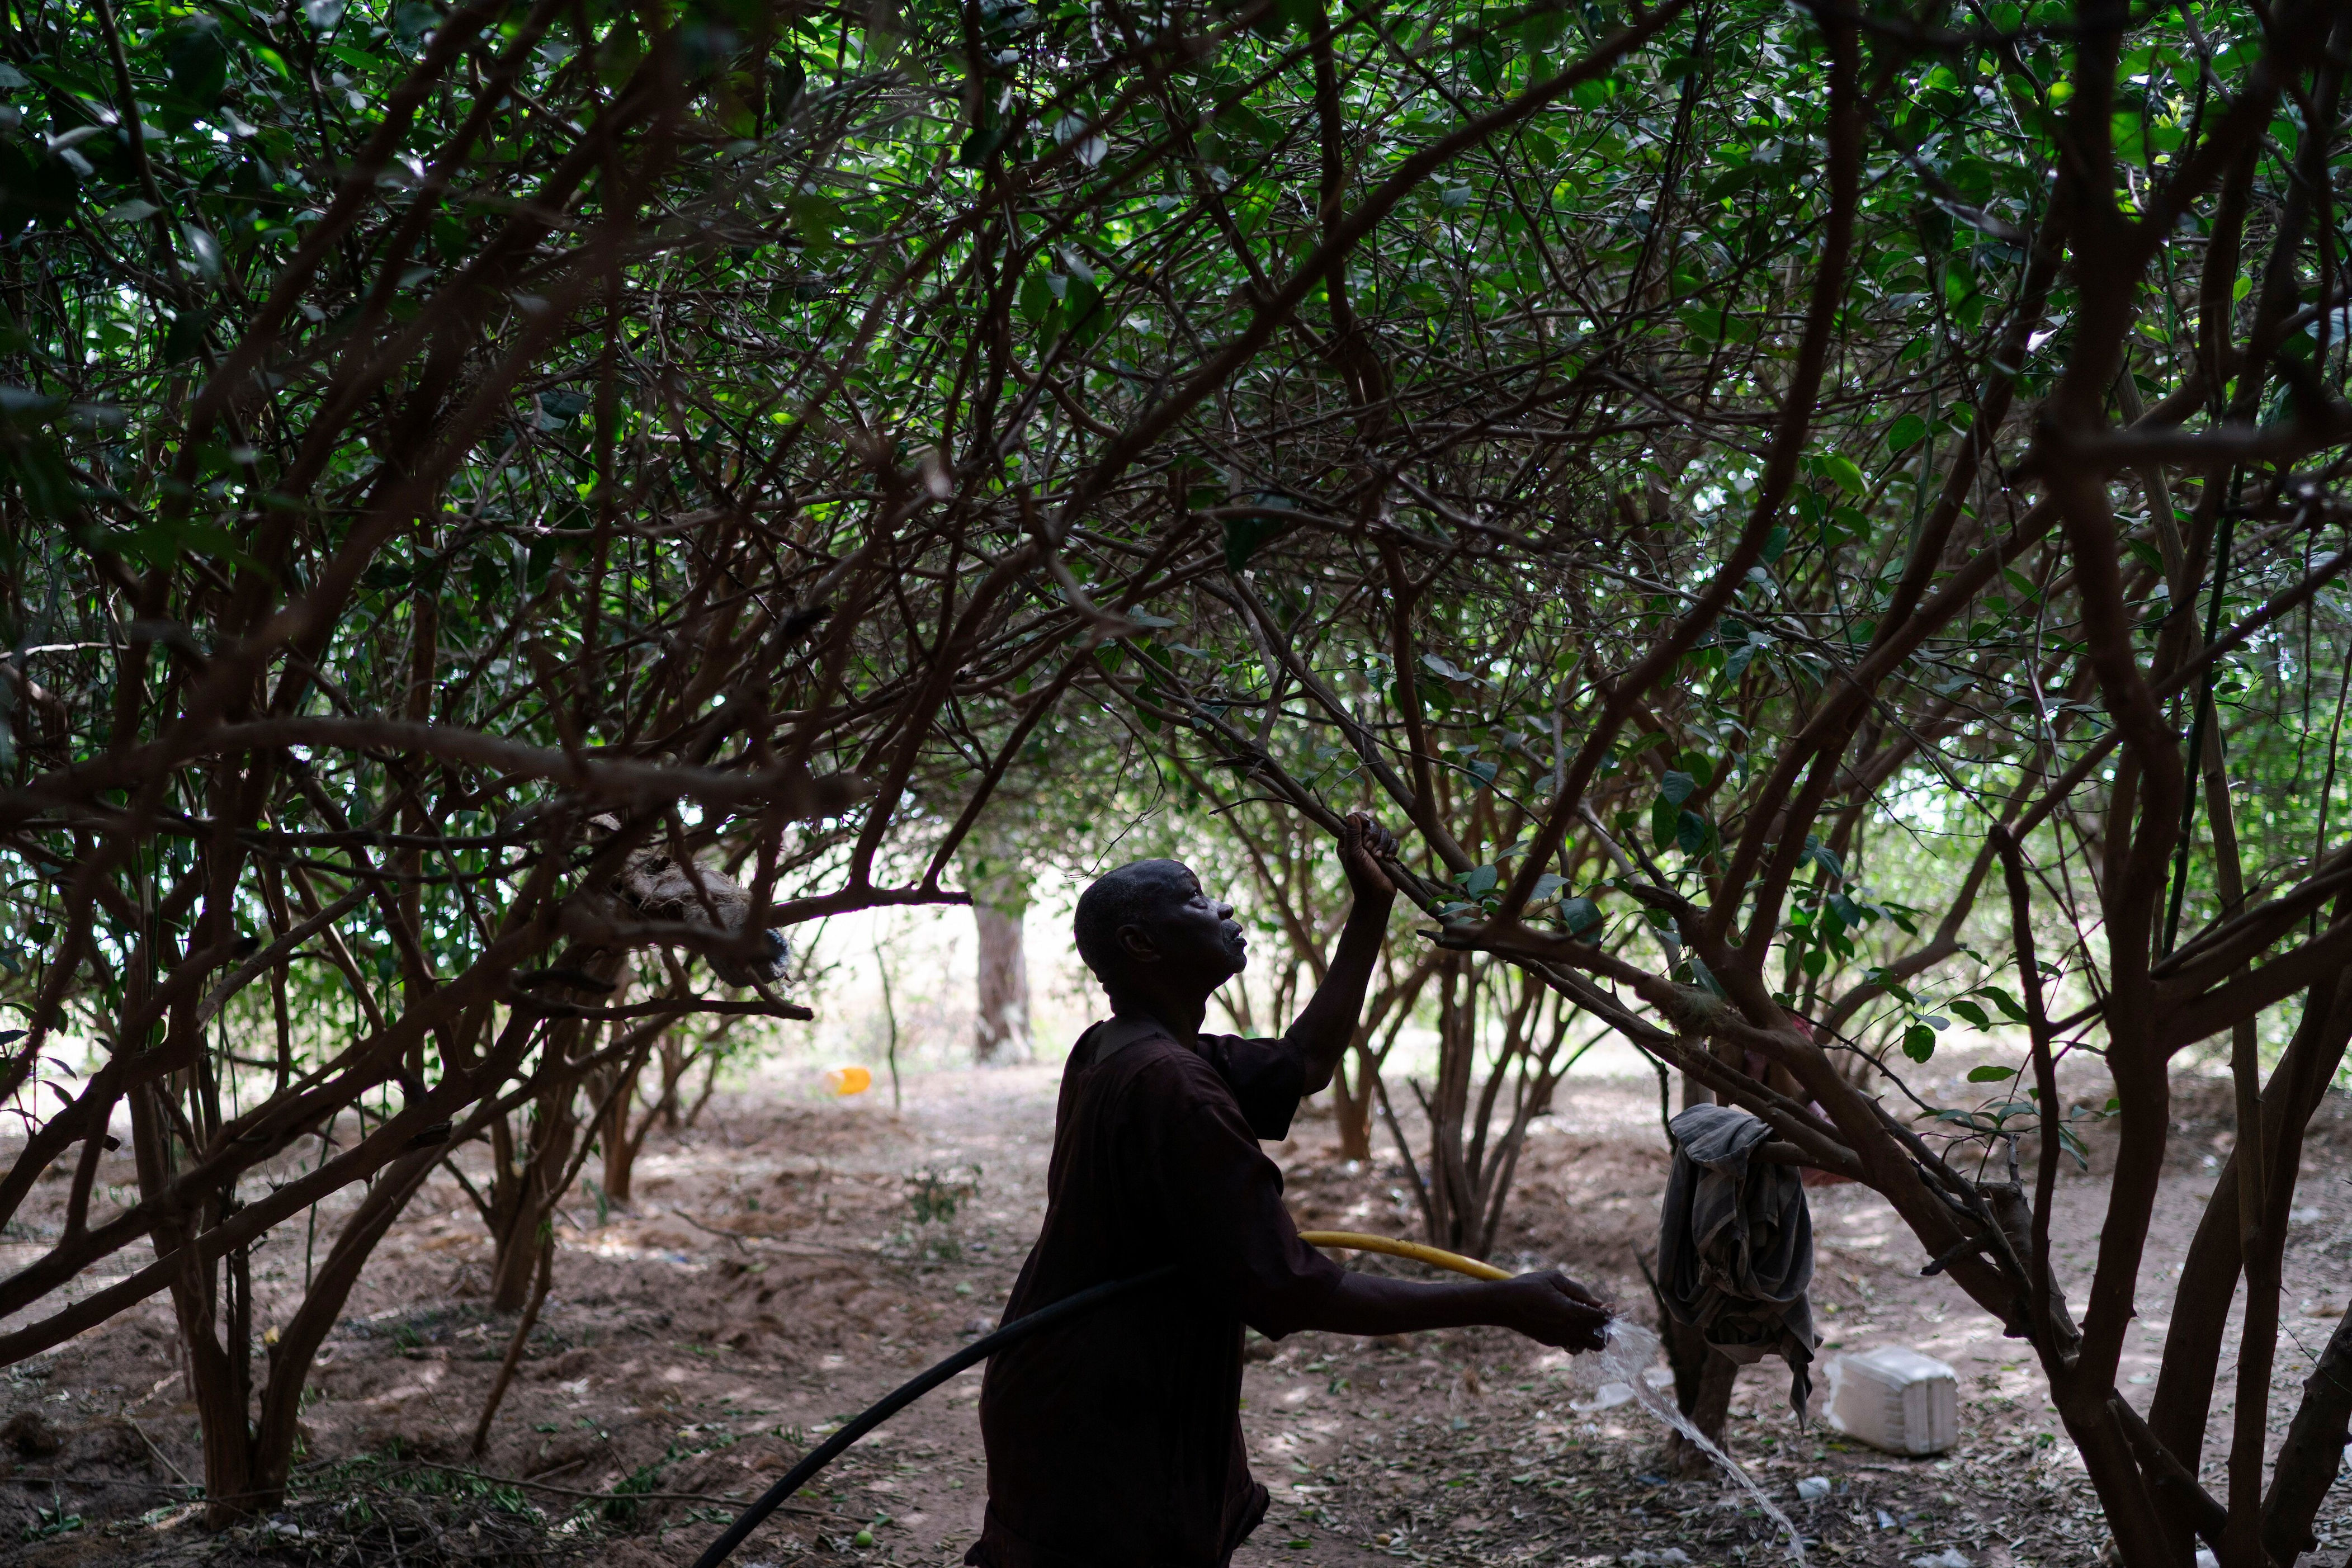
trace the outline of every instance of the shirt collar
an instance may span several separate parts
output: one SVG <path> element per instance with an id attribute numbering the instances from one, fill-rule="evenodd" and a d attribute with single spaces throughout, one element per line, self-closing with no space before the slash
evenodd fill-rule
<path id="1" fill-rule="evenodd" d="M 1156 1020 L 1144 1016 L 1117 1016 L 1097 1026 L 1096 1048 L 1091 1065 L 1100 1065 L 1117 1053 L 1139 1041 L 1156 1037 L 1172 1037 L 1167 1026 Z"/>

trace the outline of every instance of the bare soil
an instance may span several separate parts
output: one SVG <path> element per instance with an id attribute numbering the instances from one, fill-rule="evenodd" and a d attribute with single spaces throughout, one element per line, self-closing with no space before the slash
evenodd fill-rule
<path id="1" fill-rule="evenodd" d="M 561 1233 L 553 1290 L 483 1457 L 466 1447 L 514 1323 L 486 1308 L 487 1237 L 456 1181 L 436 1175 L 383 1245 L 316 1369 L 296 1493 L 278 1514 L 222 1536 L 201 1531 L 189 1501 L 202 1462 L 162 1298 L 9 1372 L 0 1393 L 0 1563 L 677 1565 L 838 1422 L 991 1325 L 1040 1219 L 1056 1068 L 1019 1068 L 911 1077 L 900 1114 L 883 1090 L 820 1104 L 786 1079 L 715 1102 L 698 1129 L 649 1149 L 626 1211 L 576 1197 Z M 1787 1549 L 1751 1502 L 1716 1480 L 1668 1478 L 1662 1434 L 1632 1406 L 1584 1410 L 1567 1357 L 1483 1330 L 1374 1343 L 1313 1333 L 1253 1348 L 1243 1422 L 1275 1507 L 1238 1564 L 1785 1563 Z M 1794 1419 L 1777 1363 L 1742 1373 L 1730 1447 L 1808 1535 L 1812 1563 L 1888 1568 L 1953 1551 L 1979 1568 L 2095 1563 L 2105 1532 L 2024 1348 L 1939 1276 L 1881 1199 L 1849 1185 L 1812 1193 L 1820 1247 L 1816 1300 L 1830 1353 L 1896 1342 L 1943 1358 L 1962 1376 L 1964 1442 L 1938 1459 L 1898 1460 Z M 1652 1248 L 1665 1160 L 1654 1082 L 1571 1079 L 1521 1165 L 1504 1258 L 1567 1268 L 1644 1320 L 1654 1316 L 1634 1258 Z M 971 1372 L 859 1446 L 740 1552 L 737 1562 L 956 1563 L 976 1533 L 984 1491 Z M 2314 1128 L 2290 1269 L 2278 1424 L 2352 1290 L 2352 1204 L 2336 1174 L 2352 1134 L 2342 1097 L 2332 1096 Z M 2162 1343 L 2179 1260 L 2222 1148 L 2223 1092 L 2184 1079 L 2175 1160 L 2145 1267 L 2126 1392 L 2144 1402 Z M 1301 1225 L 1414 1234 L 1401 1167 L 1336 1161 L 1329 1123 L 1308 1115 L 1277 1153 Z M 2078 1302 L 2102 1218 L 2097 1142 L 2091 1174 L 2063 1180 L 2054 1233 Z M 257 1328 L 283 1319 L 299 1295 L 309 1237 L 292 1226 L 274 1234 L 257 1261 Z M 53 1182 L 0 1244 L 0 1270 L 29 1257 L 63 1195 Z M 2231 1408 L 2223 1387 L 2205 1468 L 2214 1487 Z M 2352 1542 L 2341 1493 L 2322 1518 L 2324 1540 Z M 1801 1503 L 1795 1482 L 1815 1476 L 1832 1489 Z"/>

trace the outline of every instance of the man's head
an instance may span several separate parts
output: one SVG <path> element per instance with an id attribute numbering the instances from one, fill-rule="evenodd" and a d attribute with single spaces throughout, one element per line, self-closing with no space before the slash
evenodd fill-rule
<path id="1" fill-rule="evenodd" d="M 1077 902 L 1074 931 L 1080 955 L 1117 1003 L 1160 1000 L 1200 1002 L 1246 965 L 1246 942 L 1231 906 L 1210 898 L 1190 868 L 1171 859 L 1137 861 L 1108 873 L 1087 888 Z"/>

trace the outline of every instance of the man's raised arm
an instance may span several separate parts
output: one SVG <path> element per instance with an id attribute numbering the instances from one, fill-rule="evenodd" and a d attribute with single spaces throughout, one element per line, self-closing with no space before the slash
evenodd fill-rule
<path id="1" fill-rule="evenodd" d="M 1326 975 L 1283 1038 L 1301 1053 L 1305 1068 L 1303 1093 L 1312 1095 L 1328 1085 L 1351 1039 L 1378 960 L 1396 889 L 1379 863 L 1397 851 L 1396 838 L 1364 812 L 1351 812 L 1343 822 L 1338 852 L 1354 900 Z"/>

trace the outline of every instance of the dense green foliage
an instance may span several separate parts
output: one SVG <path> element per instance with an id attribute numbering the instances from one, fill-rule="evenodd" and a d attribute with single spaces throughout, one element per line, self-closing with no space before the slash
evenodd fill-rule
<path id="1" fill-rule="evenodd" d="M 2158 1490 L 2174 1449 L 2194 1468 L 2223 1327 L 2180 1329 L 2147 1427 L 2109 1398 L 2165 1139 L 2168 1064 L 2227 1040 L 2242 1135 L 2182 1323 L 2238 1270 L 2272 1299 L 2300 1130 L 2352 1031 L 2338 772 L 2351 632 L 2343 589 L 2342 25 L 2319 7 L 1656 5 L 923 4 L 159 5 L 57 0 L 0 16 L 0 1002 L 23 1015 L 0 1078 L 26 1131 L 0 1213 L 56 1161 L 76 1173 L 48 1255 L 0 1283 L 13 1358 L 168 1287 L 189 1344 L 219 1518 L 283 1487 L 304 1367 L 375 1238 L 451 1140 L 489 1142 L 503 1280 L 521 1293 L 590 1124 L 626 1130 L 637 1077 L 681 1018 L 786 1015 L 761 931 L 877 903 L 952 901 L 957 877 L 1181 840 L 1255 879 L 1292 960 L 1260 1005 L 1295 995 L 1336 915 L 1314 835 L 1361 804 L 1412 829 L 1402 878 L 1436 940 L 1401 931 L 1342 1100 L 1364 1141 L 1393 1026 L 1416 1007 L 1442 1026 L 1422 1194 L 1431 1233 L 1486 1246 L 1520 1134 L 1576 1044 L 1612 1031 L 1888 1198 L 1959 1282 L 2032 1342 L 2135 1565 L 2205 1533 L 2241 1568 L 2294 1545 L 2343 1415 L 2321 1400 L 2266 1493 L 2262 1426 L 2276 1314 L 2249 1317 L 2227 1501 Z M 2042 1227 L 2062 1113 L 2119 1118 L 2112 1208 L 2080 1323 L 2055 1295 Z M 245 1248 L 363 1177 L 373 1184 L 260 1372 Z M 2014 1047 L 2027 1066 L 1915 1118 L 1893 1082 L 1957 1024 Z M 130 1128 L 138 1200 L 111 1210 L 92 1190 L 112 1119 Z M 748 908 L 647 891 L 698 860 L 740 879 Z M 58 1293 L 112 1253 L 152 1244 L 158 1260 L 96 1295 Z M 2002 1195 L 2023 1140 L 2044 1192 Z"/>

